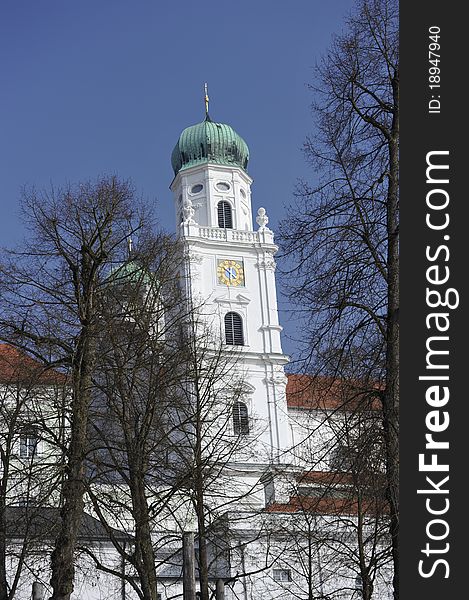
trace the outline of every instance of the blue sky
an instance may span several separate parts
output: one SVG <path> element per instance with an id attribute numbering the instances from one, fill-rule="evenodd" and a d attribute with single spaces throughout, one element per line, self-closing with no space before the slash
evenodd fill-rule
<path id="1" fill-rule="evenodd" d="M 3 0 L 0 9 L 0 245 L 11 245 L 23 238 L 23 230 L 17 213 L 21 186 L 33 184 L 39 188 L 94 178 L 103 173 L 132 179 L 140 196 L 155 204 L 158 217 L 165 229 L 174 230 L 171 194 L 168 188 L 172 178 L 170 153 L 182 129 L 204 119 L 203 82 L 209 83 L 210 113 L 214 121 L 230 123 L 249 144 L 251 158 L 248 172 L 253 178 L 253 207 L 265 206 L 274 232 L 292 198 L 295 182 L 300 177 L 313 178 L 300 151 L 305 135 L 314 133 L 310 112 L 311 95 L 306 86 L 314 80 L 314 65 L 328 49 L 332 35 L 343 30 L 344 18 L 353 7 L 353 0 L 290 0 L 186 1 L 126 0 Z"/>

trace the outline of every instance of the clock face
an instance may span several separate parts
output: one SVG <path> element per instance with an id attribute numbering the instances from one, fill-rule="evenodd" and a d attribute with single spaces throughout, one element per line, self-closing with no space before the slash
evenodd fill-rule
<path id="1" fill-rule="evenodd" d="M 235 286 L 244 285 L 244 272 L 242 263 L 234 260 L 227 259 L 225 260 L 218 260 L 217 275 L 219 283 L 231 286 Z"/>

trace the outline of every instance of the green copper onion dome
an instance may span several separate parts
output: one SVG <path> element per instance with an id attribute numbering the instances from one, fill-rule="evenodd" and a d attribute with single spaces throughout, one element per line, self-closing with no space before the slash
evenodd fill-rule
<path id="1" fill-rule="evenodd" d="M 210 162 L 223 165 L 240 167 L 246 170 L 249 158 L 249 150 L 246 143 L 229 125 L 213 122 L 207 114 L 203 122 L 184 129 L 172 153 L 171 160 L 175 176 L 182 169 Z"/>
<path id="2" fill-rule="evenodd" d="M 107 283 L 121 285 L 143 285 L 148 287 L 153 285 L 155 282 L 151 274 L 143 267 L 131 260 L 127 261 L 127 262 L 118 264 L 111 269 L 106 279 Z"/>

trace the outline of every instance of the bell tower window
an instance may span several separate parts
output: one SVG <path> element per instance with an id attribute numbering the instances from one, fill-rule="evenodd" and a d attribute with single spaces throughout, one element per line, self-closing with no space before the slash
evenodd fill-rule
<path id="1" fill-rule="evenodd" d="M 244 402 L 235 402 L 233 406 L 232 412 L 233 418 L 233 430 L 235 435 L 245 435 L 249 434 L 249 423 L 248 408 Z"/>
<path id="2" fill-rule="evenodd" d="M 233 229 L 232 209 L 230 204 L 226 201 L 220 201 L 217 206 L 218 222 L 218 227 L 226 229 Z"/>
<path id="3" fill-rule="evenodd" d="M 224 319 L 225 327 L 225 340 L 226 344 L 231 345 L 244 345 L 243 323 L 240 315 L 234 312 L 230 312 L 225 315 Z"/>

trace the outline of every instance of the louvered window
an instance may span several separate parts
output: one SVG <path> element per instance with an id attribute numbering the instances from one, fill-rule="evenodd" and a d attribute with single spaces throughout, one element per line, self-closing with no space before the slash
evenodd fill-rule
<path id="1" fill-rule="evenodd" d="M 242 319 L 238 313 L 230 312 L 225 315 L 224 319 L 225 325 L 225 338 L 226 344 L 233 345 L 244 345 L 243 324 Z"/>
<path id="2" fill-rule="evenodd" d="M 233 406 L 233 430 L 236 435 L 245 435 L 249 434 L 249 423 L 248 410 L 246 404 L 242 402 L 235 402 Z"/>
<path id="3" fill-rule="evenodd" d="M 224 201 L 220 201 L 217 206 L 218 216 L 218 225 L 220 228 L 233 229 L 232 211 L 231 206 L 228 202 Z"/>

